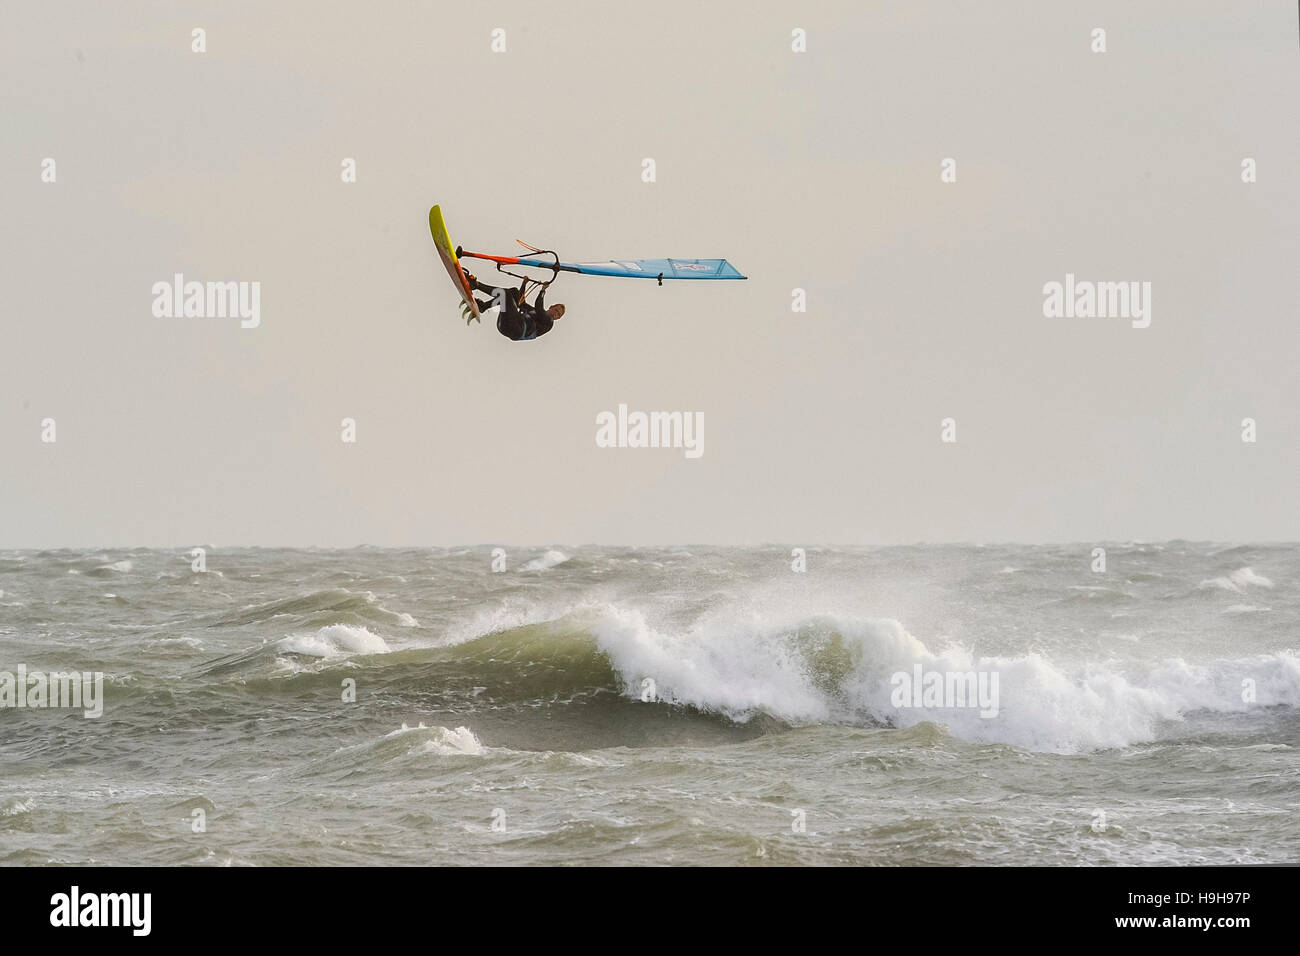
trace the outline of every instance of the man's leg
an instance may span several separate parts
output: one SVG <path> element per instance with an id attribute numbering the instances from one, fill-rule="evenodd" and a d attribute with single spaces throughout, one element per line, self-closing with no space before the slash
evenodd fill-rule
<path id="1" fill-rule="evenodd" d="M 481 312 L 494 308 L 501 304 L 503 296 L 507 308 L 511 303 L 510 290 L 481 283 L 471 279 L 471 288 L 475 291 L 484 292 L 491 296 L 491 300 L 475 299 Z"/>
<path id="2" fill-rule="evenodd" d="M 508 288 L 495 286 L 479 281 L 476 277 L 467 274 L 467 278 L 472 290 L 486 293 L 492 297 L 491 303 L 485 304 L 482 300 L 476 299 L 482 312 L 495 307 L 503 301 L 505 309 L 512 309 L 516 307 L 516 301 L 520 296 L 520 290 L 513 290 Z"/>
<path id="3" fill-rule="evenodd" d="M 517 341 L 525 337 L 526 331 L 524 315 L 518 307 L 512 290 L 503 290 L 505 294 L 505 307 L 498 312 L 497 327 L 499 332 L 511 339 Z"/>
<path id="4" fill-rule="evenodd" d="M 502 310 L 498 313 L 497 322 L 497 329 L 503 335 L 515 341 L 521 340 L 525 334 L 522 317 L 518 312 L 511 313 L 507 310 Z"/>

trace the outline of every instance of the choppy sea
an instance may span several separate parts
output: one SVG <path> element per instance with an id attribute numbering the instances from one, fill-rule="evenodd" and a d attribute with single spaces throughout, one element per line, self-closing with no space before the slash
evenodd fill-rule
<path id="1" fill-rule="evenodd" d="M 207 548 L 201 572 L 188 550 L 0 551 L 0 862 L 8 864 L 1087 864 L 1300 863 L 1300 545 L 1240 546 L 1177 542 L 1108 544 L 1102 571 L 1090 545 L 808 548 L 802 560 L 788 548 L 503 548 L 494 561 L 493 548 L 308 550 Z M 103 675 L 100 716 L 29 696 L 50 672 Z"/>

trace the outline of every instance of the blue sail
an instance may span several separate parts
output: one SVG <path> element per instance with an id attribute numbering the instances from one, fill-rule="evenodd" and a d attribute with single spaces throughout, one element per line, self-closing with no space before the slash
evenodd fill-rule
<path id="1" fill-rule="evenodd" d="M 555 263 L 549 259 L 531 258 L 517 259 L 518 265 L 592 275 L 657 279 L 747 279 L 725 259 L 627 259 L 585 263 Z"/>

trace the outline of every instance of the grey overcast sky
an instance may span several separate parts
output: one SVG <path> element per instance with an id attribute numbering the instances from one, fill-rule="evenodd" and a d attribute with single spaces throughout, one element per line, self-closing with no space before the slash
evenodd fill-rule
<path id="1" fill-rule="evenodd" d="M 1300 291 L 1300 41 L 1294 0 L 1235 2 L 600 3 L 19 3 L 7 4 L 0 49 L 3 100 L 0 345 L 0 547 L 532 543 L 1063 541 L 1150 539 L 1287 540 L 1300 539 Z M 749 281 L 669 284 L 562 275 L 550 293 L 569 313 L 544 340 L 512 344 L 487 324 L 466 328 L 427 231 L 427 208 L 437 201 L 464 247 L 511 255 L 515 236 L 559 250 L 565 258 L 727 256 Z M 596 448 L 595 416 L 618 407 L 704 413 L 704 456 L 690 460 L 677 450 Z M 261 322 L 153 317 L 151 286 L 179 271 L 188 279 L 261 282 Z M 1043 285 L 1066 277 L 1152 283 L 1150 328 L 1115 318 L 1044 318 Z M 791 289 L 807 289 L 807 313 L 791 312 Z M 342 418 L 357 420 L 358 442 L 340 441 Z M 939 181 L 944 157 L 957 160 L 957 183 Z M 957 420 L 957 443 L 939 442 L 945 417 Z M 343 158 L 357 159 L 358 182 L 341 182 Z M 207 53 L 191 53 L 192 28 L 206 30 Z M 793 28 L 807 30 L 807 53 L 790 51 Z M 1242 183 L 1243 158 L 1256 159 L 1258 182 Z M 42 419 L 56 419 L 57 442 L 41 442 Z M 40 181 L 44 158 L 56 159 L 57 182 Z M 641 182 L 643 158 L 656 160 L 657 182 Z M 1245 417 L 1257 420 L 1258 441 L 1240 440 Z M 1107 53 L 1091 52 L 1095 27 L 1105 28 Z M 489 48 L 495 27 L 506 29 L 506 53 Z"/>

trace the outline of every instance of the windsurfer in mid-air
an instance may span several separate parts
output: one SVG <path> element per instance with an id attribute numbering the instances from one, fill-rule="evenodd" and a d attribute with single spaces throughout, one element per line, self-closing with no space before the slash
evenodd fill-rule
<path id="1" fill-rule="evenodd" d="M 574 263 L 560 261 L 558 253 L 517 241 L 529 254 L 521 256 L 499 256 L 467 251 L 451 242 L 440 206 L 434 204 L 429 211 L 430 232 L 442 264 L 453 282 L 461 302 L 461 310 L 467 324 L 478 318 L 480 310 L 498 309 L 497 330 L 513 342 L 535 339 L 549 332 L 564 314 L 565 306 L 557 304 L 546 307 L 544 298 L 550 284 L 560 273 L 646 279 L 653 279 L 660 285 L 667 280 L 746 279 L 727 259 L 671 258 L 605 260 Z M 466 272 L 461 260 L 468 258 L 495 262 L 498 271 L 521 280 L 518 289 L 482 282 Z M 545 282 L 509 271 L 505 266 L 552 271 L 552 279 Z M 528 303 L 530 282 L 537 286 L 535 302 Z M 487 294 L 491 299 L 476 298 L 475 292 Z"/>
<path id="2" fill-rule="evenodd" d="M 466 277 L 472 290 L 485 293 L 493 298 L 489 301 L 475 298 L 481 312 L 501 305 L 497 319 L 497 329 L 501 334 L 514 341 L 535 339 L 549 332 L 556 321 L 563 316 L 565 309 L 564 304 L 555 304 L 547 308 L 543 302 L 549 282 L 537 283 L 539 290 L 535 300 L 531 305 L 526 299 L 528 283 L 536 280 L 524 279 L 517 289 L 493 286 L 482 282 L 467 272 Z"/>

